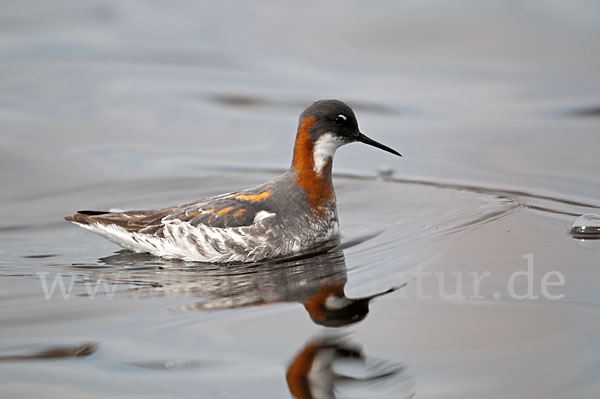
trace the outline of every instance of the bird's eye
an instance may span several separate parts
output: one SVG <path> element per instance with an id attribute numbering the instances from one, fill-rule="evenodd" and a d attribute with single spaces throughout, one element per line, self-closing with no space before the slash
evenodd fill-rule
<path id="1" fill-rule="evenodd" d="M 334 120 L 336 124 L 341 125 L 347 120 L 347 117 L 345 115 L 341 114 L 339 114 Z"/>

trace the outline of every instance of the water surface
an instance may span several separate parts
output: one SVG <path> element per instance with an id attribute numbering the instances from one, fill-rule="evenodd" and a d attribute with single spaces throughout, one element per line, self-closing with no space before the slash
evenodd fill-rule
<path id="1" fill-rule="evenodd" d="M 112 396 L 251 397 L 256 398 L 306 396 L 300 387 L 319 389 L 317 397 L 497 397 L 596 398 L 599 392 L 600 348 L 599 241 L 575 239 L 569 232 L 577 216 L 600 212 L 599 56 L 600 10 L 593 2 L 548 3 L 495 2 L 441 3 L 432 8 L 419 2 L 364 4 L 360 2 L 240 3 L 236 7 L 192 2 L 176 4 L 62 0 L 46 4 L 4 3 L 0 27 L 0 390 L 3 397 L 101 397 Z M 402 152 L 402 160 L 357 143 L 338 150 L 334 178 L 343 237 L 341 247 L 314 256 L 256 265 L 221 267 L 169 260 L 123 251 L 107 241 L 63 221 L 62 217 L 78 209 L 140 209 L 166 206 L 255 185 L 280 173 L 289 165 L 298 113 L 313 100 L 331 97 L 343 99 L 355 108 L 362 132 Z M 312 380 L 304 371 L 317 356 L 328 360 Z M 345 304 L 335 312 L 323 311 L 322 300 L 332 295 Z M 472 279 L 487 273 L 478 288 Z M 542 290 L 543 281 L 558 282 Z"/>

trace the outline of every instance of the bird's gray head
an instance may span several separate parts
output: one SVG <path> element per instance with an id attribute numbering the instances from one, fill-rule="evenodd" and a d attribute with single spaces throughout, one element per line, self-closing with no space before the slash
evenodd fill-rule
<path id="1" fill-rule="evenodd" d="M 338 100 L 319 100 L 307 107 L 300 115 L 298 131 L 294 156 L 294 163 L 301 161 L 305 158 L 310 157 L 316 172 L 320 172 L 324 165 L 329 164 L 337 148 L 345 144 L 357 141 L 376 147 L 396 155 L 401 156 L 398 152 L 386 146 L 371 139 L 360 132 L 354 112 L 347 104 Z"/>
<path id="2" fill-rule="evenodd" d="M 312 122 L 309 131 L 312 141 L 316 143 L 321 136 L 328 133 L 332 135 L 341 142 L 346 143 L 356 141 L 360 134 L 357 121 L 353 110 L 346 104 L 337 100 L 321 100 L 315 102 L 306 108 L 300 116 L 299 125 L 308 121 Z"/>

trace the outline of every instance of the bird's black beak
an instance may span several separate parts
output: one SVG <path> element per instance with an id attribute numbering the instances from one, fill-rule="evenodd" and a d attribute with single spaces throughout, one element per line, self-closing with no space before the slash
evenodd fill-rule
<path id="1" fill-rule="evenodd" d="M 391 153 L 397 155 L 401 157 L 402 156 L 399 152 L 372 139 L 361 133 L 359 133 L 358 139 L 356 140 L 361 142 L 378 148 Z"/>

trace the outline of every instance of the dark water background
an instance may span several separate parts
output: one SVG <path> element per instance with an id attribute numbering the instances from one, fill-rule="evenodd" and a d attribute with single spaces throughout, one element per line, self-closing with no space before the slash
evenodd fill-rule
<path id="1" fill-rule="evenodd" d="M 600 390 L 600 294 L 600 242 L 575 240 L 567 233 L 577 215 L 600 212 L 600 7 L 593 1 L 340 2 L 260 3 L 72 1 L 2 2 L 0 27 L 0 397 L 142 397 L 265 398 L 290 396 L 286 373 L 308 347 L 338 348 L 334 372 L 356 378 L 335 380 L 338 397 L 501 398 L 596 398 Z M 258 184 L 285 169 L 290 163 L 297 116 L 312 100 L 335 97 L 349 102 L 356 111 L 362 132 L 402 152 L 403 159 L 357 144 L 339 149 L 335 162 L 335 183 L 345 248 L 341 253 L 276 265 L 226 269 L 170 261 L 118 251 L 114 245 L 61 220 L 76 209 L 149 208 L 171 205 Z M 328 328 L 312 320 L 302 303 L 326 286 L 343 287 L 348 298 L 361 298 L 406 284 L 403 288 L 374 299 L 364 320 L 345 328 Z M 518 300 L 507 295 L 507 283 L 513 273 L 526 270 L 532 258 L 534 300 Z M 557 301 L 543 297 L 540 287 L 546 272 L 562 272 L 565 285 L 550 289 L 565 296 Z M 491 272 L 479 289 L 480 298 L 448 298 L 442 293 L 454 293 L 458 274 L 464 296 L 474 296 L 469 273 Z M 60 275 L 70 296 L 64 299 L 59 287 L 46 299 L 43 282 L 50 286 Z M 363 363 L 348 358 L 361 347 Z M 417 271 L 436 273 L 418 283 Z M 520 278 L 516 290 L 524 292 L 528 285 Z"/>

